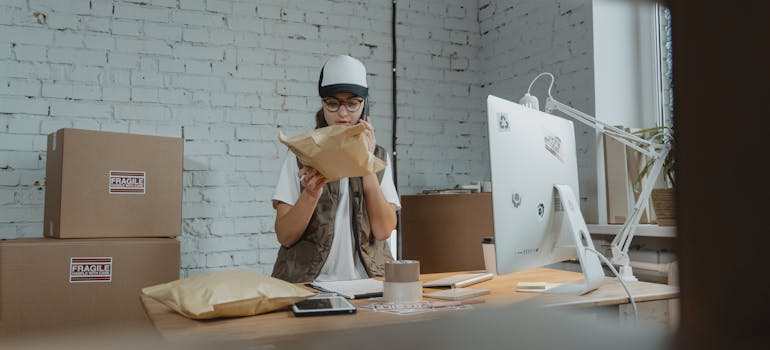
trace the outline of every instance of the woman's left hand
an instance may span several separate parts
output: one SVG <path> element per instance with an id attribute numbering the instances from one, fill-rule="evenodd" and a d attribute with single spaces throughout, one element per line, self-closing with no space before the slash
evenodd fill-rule
<path id="1" fill-rule="evenodd" d="M 360 123 L 366 126 L 366 131 L 365 129 L 364 133 L 367 138 L 368 142 L 368 152 L 373 153 L 375 149 L 376 143 L 376 139 L 374 129 L 368 118 L 366 119 L 368 120 L 361 120 Z"/>

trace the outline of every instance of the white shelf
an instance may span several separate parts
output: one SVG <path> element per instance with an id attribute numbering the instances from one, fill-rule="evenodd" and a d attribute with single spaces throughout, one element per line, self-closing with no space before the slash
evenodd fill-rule
<path id="1" fill-rule="evenodd" d="M 658 237 L 671 238 L 676 237 L 676 226 L 661 226 L 650 224 L 639 224 L 634 236 L 639 237 Z M 617 224 L 608 224 L 604 225 L 596 224 L 587 224 L 590 234 L 596 234 L 617 235 L 620 231 L 623 225 Z"/>

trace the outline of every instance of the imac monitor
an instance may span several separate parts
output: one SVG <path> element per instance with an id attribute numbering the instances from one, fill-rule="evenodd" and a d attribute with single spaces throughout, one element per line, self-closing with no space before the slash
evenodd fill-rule
<path id="1" fill-rule="evenodd" d="M 488 125 L 489 137 L 496 266 L 499 275 L 577 258 L 580 262 L 585 276 L 584 284 L 568 285 L 553 291 L 571 294 L 582 294 L 598 287 L 604 275 L 596 255 L 585 248 L 593 245 L 579 209 L 578 190 L 578 177 L 574 129 L 571 121 L 545 113 L 490 95 L 487 100 Z"/>

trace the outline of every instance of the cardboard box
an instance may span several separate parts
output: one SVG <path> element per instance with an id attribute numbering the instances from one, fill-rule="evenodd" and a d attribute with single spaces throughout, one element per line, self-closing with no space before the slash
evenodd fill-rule
<path id="1" fill-rule="evenodd" d="M 65 239 L 38 238 L 28 239 L 0 240 L 0 336 L 18 335 L 44 331 L 65 330 L 91 326 L 108 327 L 114 325 L 138 327 L 150 325 L 140 301 L 140 288 L 179 279 L 180 257 L 180 242 L 173 238 L 116 238 L 94 239 Z"/>
<path id="2" fill-rule="evenodd" d="M 182 175 L 183 159 L 183 139 L 177 138 L 70 129 L 61 129 L 48 136 L 44 225 L 44 235 L 48 237 L 65 238 L 122 237 L 173 237 L 181 234 Z"/>
<path id="3" fill-rule="evenodd" d="M 636 177 L 643 165 L 646 157 L 637 151 L 604 134 L 606 194 L 607 204 L 607 218 L 608 224 L 624 224 L 632 211 L 639 194 L 633 188 Z M 651 205 L 648 201 L 640 217 L 639 224 L 655 223 L 655 217 Z M 621 126 L 615 126 L 628 131 L 633 131 Z"/>
<path id="4" fill-rule="evenodd" d="M 420 273 L 431 273 L 479 270 L 485 269 L 482 245 L 483 238 L 493 236 L 492 193 L 473 193 L 467 194 L 403 195 L 401 199 L 402 206 L 401 213 L 402 227 L 401 233 L 402 259 L 420 260 Z"/>
<path id="5" fill-rule="evenodd" d="M 624 224 L 629 214 L 629 209 L 632 204 L 629 180 L 631 177 L 628 172 L 628 162 L 626 148 L 624 144 L 604 134 L 604 144 L 607 211 L 607 220 L 609 224 Z"/>
<path id="6" fill-rule="evenodd" d="M 635 177 L 649 161 L 648 157 L 630 148 L 627 148 L 628 168 L 629 173 L 634 175 L 630 180 L 632 184 L 636 179 Z M 640 220 L 640 223 L 646 224 L 647 223 L 652 224 L 657 223 L 657 217 L 650 197 Z M 665 180 L 664 174 L 662 171 L 656 179 L 653 188 L 666 188 L 667 186 Z M 641 193 L 641 185 L 639 188 L 632 190 L 634 202 L 638 199 Z M 636 132 L 642 129 L 626 129 L 632 132 Z M 643 181 L 647 181 L 647 176 L 642 180 Z M 634 203 L 632 203 L 632 208 Z"/>
<path id="7" fill-rule="evenodd" d="M 636 201 L 640 197 L 641 186 L 635 189 L 634 184 L 637 180 L 637 176 L 643 168 L 647 161 L 647 157 L 640 153 L 630 148 L 627 148 L 628 171 L 630 176 L 629 181 L 631 187 L 632 197 L 633 199 L 628 211 L 631 214 Z M 648 200 L 645 206 L 639 221 L 640 224 L 648 224 L 657 222 L 656 221 L 651 202 L 652 201 Z M 641 181 L 646 181 L 647 176 Z"/>

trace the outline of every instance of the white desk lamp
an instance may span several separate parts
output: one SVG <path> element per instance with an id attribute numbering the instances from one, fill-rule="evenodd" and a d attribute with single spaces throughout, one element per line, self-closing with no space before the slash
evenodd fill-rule
<path id="1" fill-rule="evenodd" d="M 628 281 L 636 281 L 631 268 L 628 253 L 631 241 L 636 231 L 644 207 L 647 203 L 655 183 L 663 167 L 664 162 L 670 150 L 670 145 L 649 141 L 626 131 L 603 122 L 593 117 L 555 100 L 551 95 L 551 91 L 555 78 L 551 73 L 545 72 L 536 76 L 530 84 L 526 94 L 520 99 L 520 105 L 539 110 L 539 103 L 537 98 L 529 93 L 536 80 L 544 75 L 550 76 L 551 80 L 548 90 L 548 95 L 545 107 L 545 112 L 550 114 L 553 110 L 557 110 L 593 128 L 654 160 L 653 164 L 642 185 L 641 193 L 635 203 L 632 213 L 626 220 L 620 232 L 616 235 L 611 243 L 612 263 L 620 266 L 620 274 L 622 279 Z"/>

